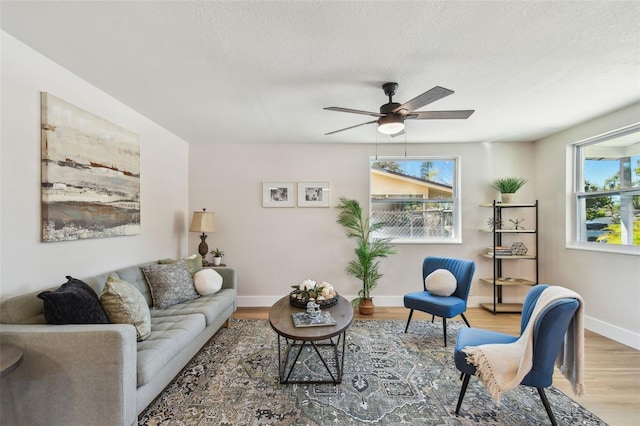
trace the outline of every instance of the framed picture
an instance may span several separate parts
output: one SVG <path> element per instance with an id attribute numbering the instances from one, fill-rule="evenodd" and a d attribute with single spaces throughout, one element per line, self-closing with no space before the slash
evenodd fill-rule
<path id="1" fill-rule="evenodd" d="M 330 187 L 329 182 L 298 182 L 298 207 L 329 207 L 330 203 Z"/>
<path id="2" fill-rule="evenodd" d="M 263 182 L 263 207 L 295 207 L 295 193 L 294 188 L 295 184 L 292 182 Z"/>
<path id="3" fill-rule="evenodd" d="M 51 242 L 110 237 L 140 234 L 140 151 L 138 135 L 132 132 L 54 96 L 49 93 L 41 92 L 41 188 L 42 242 Z"/>

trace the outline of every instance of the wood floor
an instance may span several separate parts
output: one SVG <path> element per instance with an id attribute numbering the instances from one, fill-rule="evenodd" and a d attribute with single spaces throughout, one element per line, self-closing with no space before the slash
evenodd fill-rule
<path id="1" fill-rule="evenodd" d="M 640 352 L 587 330 L 585 336 L 586 355 L 585 362 L 585 376 L 586 394 L 580 397 L 573 395 L 569 382 L 556 370 L 553 385 L 611 425 L 640 425 Z M 495 315 L 481 308 L 470 308 L 465 315 L 473 327 L 484 328 L 511 334 L 518 335 L 520 327 L 520 314 L 501 314 Z M 372 320 L 395 319 L 407 320 L 408 309 L 396 307 L 391 308 L 376 307 L 374 316 L 362 316 L 355 312 L 354 318 Z M 239 308 L 233 317 L 247 319 L 268 319 L 268 308 Z M 413 319 L 428 319 L 432 317 L 416 311 Z"/>

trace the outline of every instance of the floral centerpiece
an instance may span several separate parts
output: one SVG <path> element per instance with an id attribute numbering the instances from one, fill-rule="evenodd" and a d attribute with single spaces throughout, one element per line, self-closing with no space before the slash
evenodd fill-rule
<path id="1" fill-rule="evenodd" d="M 330 283 L 323 281 L 318 284 L 317 282 L 310 279 L 306 279 L 301 284 L 292 286 L 293 290 L 290 294 L 290 303 L 295 306 L 303 308 L 306 308 L 309 301 L 313 301 L 321 307 L 327 307 L 335 305 L 338 301 L 338 294 Z"/>

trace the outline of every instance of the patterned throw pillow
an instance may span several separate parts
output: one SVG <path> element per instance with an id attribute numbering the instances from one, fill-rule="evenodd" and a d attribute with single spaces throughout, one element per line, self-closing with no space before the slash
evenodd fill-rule
<path id="1" fill-rule="evenodd" d="M 151 264 L 141 267 L 150 288 L 154 307 L 157 308 L 163 308 L 200 297 L 195 289 L 192 276 L 184 261 L 182 260 L 172 264 Z"/>
<path id="2" fill-rule="evenodd" d="M 151 321 L 149 308 L 143 295 L 132 285 L 125 281 L 110 275 L 107 280 L 102 293 L 100 297 L 100 301 L 111 323 L 118 324 L 130 324 L 135 327 L 137 336 L 137 341 L 142 341 L 151 334 Z"/>
<path id="3" fill-rule="evenodd" d="M 432 294 L 438 296 L 451 296 L 455 291 L 457 287 L 457 281 L 454 275 L 449 270 L 443 269 L 437 269 L 425 278 L 426 289 Z"/>
<path id="4" fill-rule="evenodd" d="M 203 269 L 202 258 L 203 257 L 198 254 L 194 254 L 184 259 L 185 262 L 192 276 L 196 274 L 199 271 Z"/>
<path id="5" fill-rule="evenodd" d="M 44 315 L 47 323 L 59 325 L 72 324 L 91 324 L 110 323 L 100 303 L 97 295 L 89 285 L 82 281 L 67 275 L 67 282 L 54 291 L 44 291 L 39 293 L 37 297 L 43 300 Z"/>
<path id="6" fill-rule="evenodd" d="M 193 275 L 197 272 L 203 269 L 202 258 L 199 254 L 194 254 L 190 256 L 185 258 L 184 259 L 185 263 L 187 266 L 193 277 Z M 165 258 L 167 259 L 162 259 L 158 260 L 158 264 L 173 264 L 177 262 L 177 260 L 169 258 Z"/>

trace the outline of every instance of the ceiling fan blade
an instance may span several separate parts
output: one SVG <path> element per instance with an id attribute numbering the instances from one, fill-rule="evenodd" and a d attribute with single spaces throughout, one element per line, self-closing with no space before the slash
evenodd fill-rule
<path id="1" fill-rule="evenodd" d="M 451 110 L 449 111 L 434 111 L 414 112 L 409 114 L 404 118 L 409 119 L 466 119 L 473 114 L 475 110 Z"/>
<path id="2" fill-rule="evenodd" d="M 436 86 L 402 105 L 393 110 L 394 113 L 398 113 L 402 115 L 406 115 L 420 108 L 454 93 L 454 91 L 438 86 Z"/>
<path id="3" fill-rule="evenodd" d="M 372 121 L 363 123 L 352 126 L 338 130 L 327 133 L 324 135 L 329 135 L 334 134 L 340 132 L 358 127 L 369 124 L 376 123 L 377 121 L 378 120 L 374 120 Z"/>
<path id="4" fill-rule="evenodd" d="M 382 117 L 386 115 L 375 112 L 373 112 L 358 110 L 346 108 L 336 107 L 326 107 L 325 110 L 326 110 L 351 113 L 359 114 L 368 115 L 376 117 Z"/>

